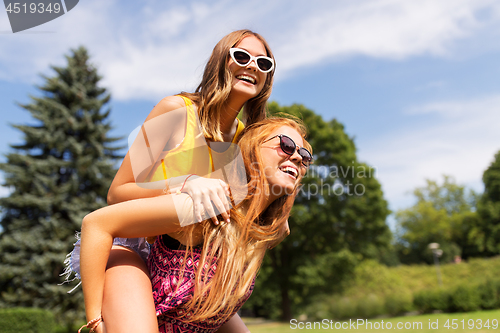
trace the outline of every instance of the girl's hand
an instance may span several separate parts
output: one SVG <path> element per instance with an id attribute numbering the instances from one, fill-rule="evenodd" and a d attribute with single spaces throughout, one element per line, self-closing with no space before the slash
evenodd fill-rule
<path id="1" fill-rule="evenodd" d="M 193 175 L 186 182 L 181 192 L 187 193 L 193 199 L 194 216 L 197 222 L 201 222 L 205 219 L 210 218 L 215 225 L 219 224 L 217 217 L 217 215 L 221 215 L 226 222 L 230 222 L 230 216 L 229 211 L 231 207 L 230 202 L 228 199 L 230 197 L 229 186 L 224 181 L 217 179 L 205 178 Z"/>
<path id="2" fill-rule="evenodd" d="M 78 331 L 78 333 L 81 333 L 82 329 L 87 328 L 89 329 L 89 332 L 104 333 L 106 333 L 106 329 L 105 328 L 104 323 L 101 319 L 97 324 L 93 324 L 89 326 L 87 325 L 83 325 Z"/>

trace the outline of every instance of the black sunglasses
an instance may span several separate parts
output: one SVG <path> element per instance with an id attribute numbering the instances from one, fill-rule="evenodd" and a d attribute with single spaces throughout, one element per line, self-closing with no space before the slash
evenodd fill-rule
<path id="1" fill-rule="evenodd" d="M 283 152 L 291 157 L 297 150 L 302 159 L 302 164 L 307 168 L 312 162 L 313 157 L 311 153 L 306 149 L 302 147 L 297 146 L 293 140 L 289 137 L 285 135 L 281 134 L 280 135 L 276 135 L 264 141 L 263 143 L 270 141 L 276 137 L 280 137 L 280 147 Z"/>

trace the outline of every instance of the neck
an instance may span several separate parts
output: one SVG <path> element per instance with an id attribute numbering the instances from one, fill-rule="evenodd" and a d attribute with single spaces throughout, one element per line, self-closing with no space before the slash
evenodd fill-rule
<path id="1" fill-rule="evenodd" d="M 262 203 L 260 207 L 261 208 L 259 214 L 260 214 L 266 210 L 278 197 L 274 197 L 274 198 L 268 193 L 264 193 L 262 200 Z M 243 204 L 238 208 L 239 212 L 243 215 L 246 215 L 249 208 L 249 204 L 248 202 Z"/>
<path id="2" fill-rule="evenodd" d="M 221 129 L 225 135 L 227 133 L 226 130 L 230 130 L 232 125 L 234 124 L 234 121 L 248 99 L 246 96 L 241 96 L 241 94 L 238 94 L 231 91 L 229 96 L 223 108 L 221 115 L 222 115 L 221 120 Z"/>
<path id="3" fill-rule="evenodd" d="M 286 193 L 277 194 L 270 190 L 268 186 L 268 190 L 264 192 L 263 203 L 263 207 L 262 211 L 264 211 L 276 200 L 280 198 L 284 195 L 286 195 Z"/>
<path id="4" fill-rule="evenodd" d="M 223 135 L 223 138 L 225 142 L 231 141 L 235 133 L 235 120 L 239 112 L 239 109 L 235 109 L 230 106 L 226 106 L 221 110 L 220 119 L 220 128 Z"/>

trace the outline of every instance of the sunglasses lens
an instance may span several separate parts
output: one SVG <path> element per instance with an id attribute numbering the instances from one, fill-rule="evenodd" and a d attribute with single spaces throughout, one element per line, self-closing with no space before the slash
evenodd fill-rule
<path id="1" fill-rule="evenodd" d="M 312 162 L 312 157 L 310 153 L 307 149 L 303 148 L 300 148 L 299 151 L 299 153 L 302 158 L 302 163 L 307 166 Z"/>
<path id="2" fill-rule="evenodd" d="M 265 72 L 270 70 L 271 69 L 273 64 L 272 63 L 269 59 L 263 58 L 259 58 L 257 61 L 258 66 L 261 70 Z"/>
<path id="3" fill-rule="evenodd" d="M 289 138 L 285 136 L 282 136 L 280 137 L 281 141 L 281 148 L 283 151 L 284 152 L 289 155 L 293 155 L 295 151 L 296 147 L 296 146 L 292 139 Z"/>
<path id="4" fill-rule="evenodd" d="M 295 152 L 297 147 L 295 143 L 292 139 L 285 135 L 277 135 L 280 139 L 280 147 L 282 151 L 288 155 L 292 156 Z M 302 164 L 307 167 L 312 163 L 312 158 L 313 160 L 311 153 L 306 149 L 302 147 L 299 147 L 298 152 L 301 157 L 302 161 Z"/>
<path id="5" fill-rule="evenodd" d="M 240 65 L 246 65 L 250 61 L 250 57 L 247 53 L 240 51 L 235 51 L 233 54 L 235 61 Z"/>

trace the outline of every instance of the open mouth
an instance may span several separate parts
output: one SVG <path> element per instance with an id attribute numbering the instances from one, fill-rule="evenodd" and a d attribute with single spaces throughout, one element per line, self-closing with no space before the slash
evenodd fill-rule
<path id="1" fill-rule="evenodd" d="M 256 80 L 253 77 L 245 75 L 240 75 L 236 76 L 236 78 L 242 81 L 244 81 L 254 85 L 256 84 Z"/>
<path id="2" fill-rule="evenodd" d="M 280 170 L 281 171 L 289 175 L 295 179 L 297 179 L 298 175 L 298 171 L 295 169 L 291 167 L 285 166 L 287 167 L 281 167 Z"/>

